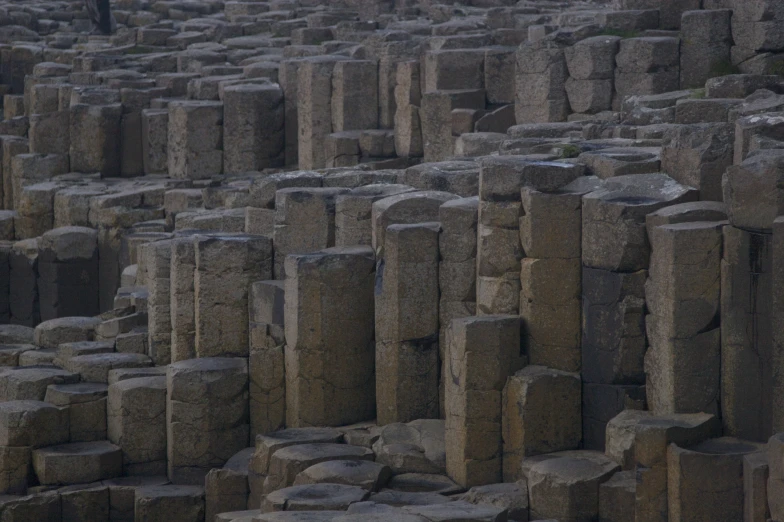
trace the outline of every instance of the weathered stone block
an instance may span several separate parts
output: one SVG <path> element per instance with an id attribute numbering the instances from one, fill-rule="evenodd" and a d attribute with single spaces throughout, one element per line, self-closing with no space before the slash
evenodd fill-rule
<path id="1" fill-rule="evenodd" d="M 617 464 L 599 452 L 582 451 L 573 456 L 570 452 L 558 453 L 533 464 L 528 472 L 528 485 L 531 516 L 542 519 L 555 517 L 560 520 L 573 520 L 598 518 L 600 506 L 600 485 L 606 482 L 619 468 Z"/>
<path id="2" fill-rule="evenodd" d="M 145 486 L 135 489 L 135 521 L 142 521 L 147 520 L 152 521 L 163 520 L 171 522 L 177 522 L 196 521 L 204 519 L 204 489 L 200 486 L 161 485 L 163 486 Z"/>
<path id="3" fill-rule="evenodd" d="M 530 366 L 509 377 L 503 392 L 503 415 L 502 419 L 503 453 L 503 473 L 505 482 L 520 479 L 521 463 L 525 458 L 555 451 L 577 449 L 582 437 L 580 403 L 581 386 L 579 374 L 569 373 L 538 366 Z"/>
<path id="4" fill-rule="evenodd" d="M 107 407 L 107 389 L 106 385 L 95 383 L 80 383 L 76 384 L 59 385 L 55 384 L 48 386 L 45 401 L 61 408 L 67 412 L 70 435 L 68 441 L 73 442 L 84 442 L 106 439 Z"/>
<path id="5" fill-rule="evenodd" d="M 120 448 L 106 441 L 95 441 L 66 444 L 39 449 L 33 451 L 33 463 L 37 477 L 42 485 L 62 485 L 78 483 L 88 483 L 116 477 L 122 473 L 122 457 Z"/>

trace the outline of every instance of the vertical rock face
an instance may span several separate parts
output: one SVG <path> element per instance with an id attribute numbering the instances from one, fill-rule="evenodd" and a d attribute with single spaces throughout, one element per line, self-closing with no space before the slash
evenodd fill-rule
<path id="1" fill-rule="evenodd" d="M 444 396 L 447 373 L 445 367 L 447 363 L 446 350 L 448 345 L 447 331 L 454 319 L 474 316 L 476 311 L 476 263 L 478 208 L 478 197 L 453 200 L 442 205 L 439 210 L 439 219 L 441 223 L 441 232 L 439 236 L 439 251 L 441 260 L 439 264 L 439 289 L 440 293 L 439 310 L 439 349 L 441 361 L 441 373 L 439 387 L 439 393 Z M 445 398 L 441 397 L 441 415 L 445 417 Z"/>
<path id="2" fill-rule="evenodd" d="M 167 364 L 171 359 L 171 311 L 170 306 L 171 240 L 166 240 L 147 243 L 141 249 L 144 260 L 146 284 L 148 291 L 148 340 L 149 352 L 156 364 Z"/>
<path id="3" fill-rule="evenodd" d="M 70 155 L 73 159 L 71 166 L 72 171 L 85 173 L 100 172 L 103 177 L 118 176 L 120 167 L 120 142 L 117 138 L 120 132 L 122 112 L 122 105 L 118 104 L 105 105 L 89 104 L 77 104 L 71 106 L 70 131 Z"/>
<path id="4" fill-rule="evenodd" d="M 193 237 L 185 237 L 173 240 L 171 244 L 170 291 L 171 339 L 171 350 L 170 354 L 171 362 L 177 362 L 195 357 L 195 341 L 196 333 L 195 310 L 196 306 L 195 297 L 194 272 L 196 268 L 196 251 Z"/>
<path id="5" fill-rule="evenodd" d="M 784 418 L 779 407 L 783 396 L 781 392 L 784 387 L 784 375 L 780 370 L 784 363 L 782 347 L 784 346 L 784 330 L 781 325 L 782 314 L 784 314 L 784 295 L 781 291 L 781 284 L 784 280 L 784 264 L 778 261 L 784 252 L 784 220 L 777 218 L 774 223 L 773 234 L 773 248 L 772 252 L 773 260 L 772 284 L 774 289 L 772 299 L 772 338 L 773 342 L 772 357 L 773 370 L 772 397 L 772 429 L 774 433 L 780 433 L 784 428 Z"/>
<path id="6" fill-rule="evenodd" d="M 772 263 L 771 235 L 755 233 L 732 227 L 724 227 L 724 253 L 722 263 L 722 297 L 721 318 L 722 346 L 721 405 L 725 432 L 749 440 L 765 441 L 772 433 L 773 344 L 771 335 Z"/>
<path id="7" fill-rule="evenodd" d="M 123 454 L 123 466 L 127 475 L 156 475 L 165 473 L 166 463 L 166 377 L 143 377 L 125 380 L 112 384 L 109 389 L 107 408 L 108 439 L 122 448 Z"/>
<path id="8" fill-rule="evenodd" d="M 167 171 L 168 159 L 167 155 L 168 147 L 168 111 L 161 109 L 144 109 L 141 113 L 142 165 L 145 174 L 153 174 Z"/>
<path id="9" fill-rule="evenodd" d="M 396 108 L 394 116 L 395 144 L 396 153 L 401 157 L 417 157 L 424 154 L 422 139 L 422 123 L 420 117 L 420 110 L 422 102 L 421 75 L 421 65 L 416 61 L 398 62 L 396 72 L 396 83 L 394 93 L 394 97 Z"/>
<path id="10" fill-rule="evenodd" d="M 299 65 L 297 73 L 297 88 L 298 142 L 299 166 L 304 169 L 313 169 L 324 168 L 326 164 L 324 149 L 324 141 L 327 135 L 332 134 L 332 77 L 337 59 L 325 56 L 305 60 Z"/>
<path id="11" fill-rule="evenodd" d="M 618 50 L 620 38 L 616 36 L 597 36 L 582 40 L 571 47 L 567 47 L 564 51 L 567 66 L 570 76 L 565 85 L 570 106 L 577 112 L 586 113 L 593 113 L 612 108 L 615 59 Z"/>
<path id="12" fill-rule="evenodd" d="M 423 144 L 423 154 L 427 162 L 442 161 L 454 155 L 454 141 L 451 126 L 452 121 L 451 117 L 453 106 L 451 97 L 448 93 L 441 91 L 423 93 L 419 115 Z"/>
<path id="13" fill-rule="evenodd" d="M 652 228 L 646 229 L 646 215 L 696 197 L 693 190 L 662 174 L 631 174 L 609 177 L 583 198 L 582 213 L 582 353 L 584 441 L 586 447 L 596 449 L 605 448 L 605 429 L 607 422 L 625 409 L 645 409 L 645 395 L 655 401 L 659 396 L 655 393 L 667 385 L 658 372 L 668 375 L 665 369 L 670 362 L 656 346 L 660 329 L 655 321 L 657 316 L 651 315 L 650 333 L 646 334 L 646 311 L 654 314 L 656 302 L 646 303 L 646 279 L 652 292 L 655 284 L 649 277 L 649 265 L 658 261 L 657 255 L 666 256 L 661 245 L 662 252 L 652 251 Z M 670 276 L 657 276 L 664 286 L 671 283 Z M 708 389 L 706 401 L 709 405 L 712 395 Z M 653 387 L 646 393 L 645 383 Z M 646 357 L 650 362 L 646 368 Z"/>
<path id="14" fill-rule="evenodd" d="M 781 500 L 780 494 L 784 485 L 784 471 L 780 465 L 781 461 L 779 460 L 782 455 L 782 449 L 784 449 L 784 437 L 780 433 L 771 437 L 768 442 L 767 451 L 767 459 L 769 466 L 766 492 L 767 494 L 769 514 L 773 517 L 780 517 L 784 512 L 784 506 Z"/>
<path id="15" fill-rule="evenodd" d="M 506 313 L 520 313 L 521 260 L 525 255 L 521 241 L 520 220 L 523 210 L 521 191 L 523 187 L 544 192 L 553 192 L 573 181 L 583 173 L 579 166 L 558 162 L 543 162 L 531 161 L 524 157 L 510 156 L 482 159 L 479 193 L 480 202 L 479 213 L 477 265 L 477 311 L 481 314 Z"/>
<path id="16" fill-rule="evenodd" d="M 569 74 L 563 47 L 551 42 L 532 42 L 521 45 L 517 50 L 516 65 L 516 119 L 518 123 L 542 123 L 564 121 L 569 111 L 569 103 L 565 86 Z"/>
<path id="17" fill-rule="evenodd" d="M 642 94 L 649 95 L 678 90 L 680 73 L 679 53 L 680 39 L 671 37 L 641 37 L 622 40 L 616 58 L 615 88 L 620 96 L 626 96 L 634 94 Z"/>
<path id="18" fill-rule="evenodd" d="M 584 267 L 582 275 L 583 303 L 582 359 L 582 372 L 585 382 L 615 385 L 644 384 L 643 361 L 646 351 L 645 324 L 645 284 L 647 271 L 620 273 Z"/>
<path id="19" fill-rule="evenodd" d="M 371 61 L 357 60 L 340 62 L 335 65 L 332 81 L 332 96 L 331 100 L 332 116 L 332 128 L 334 132 L 349 131 L 367 129 L 374 129 L 378 127 L 378 73 L 376 64 Z"/>
<path id="20" fill-rule="evenodd" d="M 37 284 L 38 250 L 38 240 L 33 239 L 14 243 L 8 256 L 9 272 L 9 279 L 10 323 L 25 326 L 36 326 L 40 321 L 40 313 L 39 294 Z"/>
<path id="21" fill-rule="evenodd" d="M 732 14 L 730 10 L 710 10 L 708 11 L 692 11 L 685 13 L 682 18 L 681 31 L 683 37 L 681 45 L 680 72 L 681 70 L 680 84 L 681 88 L 700 88 L 712 76 L 715 69 L 723 63 L 728 63 L 731 58 L 732 34 L 730 19 Z"/>
<path id="22" fill-rule="evenodd" d="M 552 193 L 523 188 L 521 192 L 523 215 L 520 219 L 520 238 L 525 257 L 521 262 L 521 273 L 520 314 L 524 321 L 526 334 L 524 342 L 530 363 L 570 372 L 580 371 L 580 258 L 578 245 L 581 237 L 581 193 L 571 192 L 568 185 L 563 191 Z"/>

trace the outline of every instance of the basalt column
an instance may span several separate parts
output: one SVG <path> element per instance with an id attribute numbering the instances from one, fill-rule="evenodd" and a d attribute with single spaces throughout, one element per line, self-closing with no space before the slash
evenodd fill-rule
<path id="1" fill-rule="evenodd" d="M 286 270 L 284 318 L 285 330 L 286 418 L 288 427 L 339 426 L 372 419 L 375 410 L 373 321 L 374 313 L 373 297 L 375 260 L 370 247 L 337 247 L 310 254 L 291 255 L 286 258 Z"/>

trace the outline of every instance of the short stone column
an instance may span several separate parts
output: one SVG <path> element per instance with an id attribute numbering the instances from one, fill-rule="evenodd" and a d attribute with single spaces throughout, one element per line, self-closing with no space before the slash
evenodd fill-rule
<path id="1" fill-rule="evenodd" d="M 465 488 L 502 482 L 502 392 L 508 377 L 525 364 L 520 352 L 520 319 L 516 316 L 482 316 L 454 319 L 448 331 L 447 359 L 445 365 L 446 377 L 445 404 L 446 415 L 445 426 L 446 468 L 450 478 Z"/>
<path id="2" fill-rule="evenodd" d="M 224 108 L 223 103 L 212 101 L 174 101 L 169 104 L 168 139 L 168 175 L 174 178 L 189 179 L 202 179 L 221 174 L 223 170 L 223 120 Z"/>
<path id="3" fill-rule="evenodd" d="M 283 92 L 278 84 L 259 85 L 255 84 L 241 84 L 225 87 L 223 97 L 225 118 L 223 142 L 224 160 L 224 171 L 229 174 L 263 170 L 267 168 L 284 166 L 284 117 Z"/>
<path id="4" fill-rule="evenodd" d="M 172 363 L 167 369 L 166 423 L 167 437 L 168 476 L 174 484 L 202 484 L 206 475 L 212 468 L 221 467 L 235 454 L 249 445 L 248 404 L 248 373 L 247 360 L 242 358 L 202 358 Z"/>

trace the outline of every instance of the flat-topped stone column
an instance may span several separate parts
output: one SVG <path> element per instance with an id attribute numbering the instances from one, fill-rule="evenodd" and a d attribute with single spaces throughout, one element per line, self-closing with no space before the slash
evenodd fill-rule
<path id="1" fill-rule="evenodd" d="M 203 484 L 204 478 L 210 469 L 223 466 L 229 458 L 249 445 L 248 390 L 248 371 L 247 360 L 242 358 L 202 358 L 173 363 L 167 367 L 166 424 L 167 432 L 167 459 L 169 479 L 176 484 Z"/>
<path id="2" fill-rule="evenodd" d="M 646 391 L 649 409 L 656 414 L 705 412 L 715 414 L 719 412 L 721 353 L 721 331 L 719 327 L 721 278 L 722 222 L 692 222 L 653 227 L 650 236 L 652 250 L 649 278 L 646 284 L 646 304 L 650 313 L 646 319 L 649 347 L 645 357 Z"/>
<path id="3" fill-rule="evenodd" d="M 252 283 L 249 292 L 248 310 L 249 318 L 249 373 L 250 395 L 250 416 L 251 432 L 255 434 L 264 434 L 274 432 L 285 427 L 286 419 L 286 403 L 284 310 L 285 302 L 285 281 L 259 281 Z"/>
<path id="4" fill-rule="evenodd" d="M 378 423 L 383 425 L 394 422 L 408 422 L 422 418 L 437 418 L 439 413 L 439 357 L 438 340 L 439 330 L 438 309 L 439 305 L 438 276 L 439 261 L 438 238 L 440 227 L 439 223 L 423 223 L 410 225 L 394 224 L 385 229 L 384 256 L 377 269 L 376 316 L 376 394 Z"/>
<path id="5" fill-rule="evenodd" d="M 44 234 L 39 243 L 38 268 L 38 288 L 41 320 L 72 316 L 93 316 L 99 313 L 97 232 L 93 229 L 81 227 L 64 227 L 55 229 Z"/>
<path id="6" fill-rule="evenodd" d="M 225 87 L 223 97 L 225 118 L 223 142 L 224 158 L 224 171 L 229 174 L 260 170 L 267 168 L 284 166 L 284 119 L 283 92 L 278 84 L 261 85 L 251 84 L 242 84 Z"/>
<path id="7" fill-rule="evenodd" d="M 323 250 L 312 254 L 292 255 L 286 259 L 285 305 L 284 312 L 286 347 L 286 423 L 287 427 L 339 426 L 372 419 L 375 409 L 373 328 L 375 261 L 371 248 L 366 247 L 340 247 Z"/>
<path id="8" fill-rule="evenodd" d="M 107 105 L 90 105 L 79 103 L 70 105 L 70 145 L 71 171 L 89 173 L 100 172 L 103 177 L 119 176 L 121 167 L 121 142 L 119 138 L 120 134 L 122 114 L 122 105 L 118 103 Z"/>
<path id="9" fill-rule="evenodd" d="M 520 319 L 515 316 L 483 316 L 454 319 L 448 331 L 447 359 L 444 366 L 447 374 L 445 396 L 446 424 L 445 433 L 446 463 L 447 475 L 465 488 L 502 482 L 502 392 L 508 378 L 525 363 L 520 353 Z"/>
<path id="10" fill-rule="evenodd" d="M 247 357 L 249 344 L 248 309 L 248 293 L 250 284 L 255 281 L 271 279 L 272 273 L 272 239 L 262 236 L 234 235 L 217 235 L 213 236 L 198 236 L 195 240 L 195 262 L 194 289 L 196 336 L 194 348 L 197 357 L 221 357 L 232 356 Z"/>
<path id="11" fill-rule="evenodd" d="M 525 256 L 521 262 L 521 273 L 520 314 L 524 322 L 524 349 L 529 358 L 529 363 L 569 372 L 575 372 L 581 369 L 580 331 L 581 325 L 581 229 L 582 195 L 588 192 L 598 184 L 598 179 L 582 177 L 559 190 L 547 193 L 524 186 L 521 191 L 522 215 L 519 221 L 521 246 Z"/>
<path id="12" fill-rule="evenodd" d="M 446 332 L 454 319 L 476 315 L 476 257 L 477 245 L 478 197 L 454 199 L 445 203 L 439 208 L 439 219 L 441 223 L 441 232 L 439 236 L 439 289 L 440 293 L 439 308 L 439 350 L 442 363 L 439 390 L 441 397 L 440 413 L 445 416 L 445 402 L 444 397 L 447 374 L 445 367 L 447 360 L 445 353 L 448 345 Z"/>
<path id="13" fill-rule="evenodd" d="M 342 188 L 284 188 L 275 193 L 275 227 L 274 232 L 275 254 L 275 279 L 285 279 L 285 259 L 288 254 L 302 254 L 335 246 L 335 199 L 349 190 Z"/>
<path id="14" fill-rule="evenodd" d="M 479 196 L 480 200 L 479 211 L 477 266 L 477 314 L 520 314 L 521 261 L 525 255 L 521 241 L 520 220 L 523 212 L 521 190 L 525 187 L 544 192 L 553 192 L 568 184 L 583 174 L 583 166 L 559 162 L 536 162 L 520 156 L 487 157 L 481 161 Z"/>
<path id="15" fill-rule="evenodd" d="M 223 170 L 223 132 L 224 110 L 223 103 L 211 101 L 174 101 L 169 104 L 168 141 L 168 173 L 171 177 L 185 179 L 201 179 L 221 174 Z"/>

